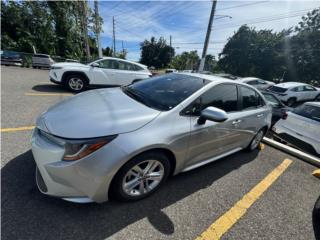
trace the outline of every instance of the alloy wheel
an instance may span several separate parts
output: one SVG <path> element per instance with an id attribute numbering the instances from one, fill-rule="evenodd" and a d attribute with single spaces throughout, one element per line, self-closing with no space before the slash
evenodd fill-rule
<path id="1" fill-rule="evenodd" d="M 261 130 L 256 134 L 256 135 L 252 141 L 250 148 L 252 150 L 257 148 L 261 141 L 263 137 L 264 132 Z"/>
<path id="2" fill-rule="evenodd" d="M 84 83 L 82 79 L 74 77 L 72 78 L 70 78 L 68 82 L 70 88 L 75 91 L 79 91 L 84 87 Z"/>
<path id="3" fill-rule="evenodd" d="M 123 180 L 122 185 L 123 191 L 127 194 L 131 196 L 139 196 L 144 195 L 148 193 L 157 187 L 161 182 L 164 176 L 164 168 L 163 164 L 159 161 L 155 160 L 146 160 L 136 165 L 129 170 L 125 176 Z"/>

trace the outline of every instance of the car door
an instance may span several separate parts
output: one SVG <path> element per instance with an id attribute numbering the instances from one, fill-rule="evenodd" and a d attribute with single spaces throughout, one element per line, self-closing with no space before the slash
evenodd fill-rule
<path id="1" fill-rule="evenodd" d="M 136 81 L 136 72 L 134 67 L 133 64 L 129 63 L 124 61 L 118 60 L 118 69 L 115 69 L 114 73 L 115 75 L 116 80 L 119 86 L 120 85 L 126 85 L 131 84 L 135 79 Z"/>
<path id="2" fill-rule="evenodd" d="M 222 84 L 215 86 L 200 96 L 196 101 L 186 108 L 186 113 L 190 115 L 190 140 L 187 161 L 188 166 L 195 164 L 238 149 L 239 141 L 241 141 L 241 135 L 238 131 L 238 93 L 236 84 Z M 226 111 L 228 114 L 228 119 L 224 122 L 220 123 L 211 121 L 206 121 L 205 124 L 200 125 L 197 123 L 201 110 L 202 110 L 210 106 L 216 107 Z"/>
<path id="3" fill-rule="evenodd" d="M 312 100 L 316 98 L 318 91 L 317 93 L 317 89 L 309 85 L 305 85 L 303 88 L 303 90 L 305 94 L 305 100 Z"/>
<path id="4" fill-rule="evenodd" d="M 266 104 L 260 96 L 257 91 L 251 88 L 244 86 L 239 86 L 239 94 L 240 100 L 241 110 L 238 115 L 238 119 L 242 122 L 238 126 L 238 130 L 241 134 L 242 138 L 243 147 L 247 146 L 250 142 L 254 136 L 260 129 L 268 124 L 268 121 L 265 120 L 271 118 L 271 113 L 272 112 L 268 113 Z"/>
<path id="5" fill-rule="evenodd" d="M 88 73 L 90 80 L 90 84 L 109 85 L 117 85 L 115 79 L 114 69 L 117 68 L 117 63 L 115 60 L 111 59 L 104 59 L 94 62 L 99 65 L 98 67 L 92 66 L 88 72 Z"/>

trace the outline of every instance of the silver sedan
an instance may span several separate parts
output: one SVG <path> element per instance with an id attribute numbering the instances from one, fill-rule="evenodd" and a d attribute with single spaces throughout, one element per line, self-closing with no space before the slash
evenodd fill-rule
<path id="1" fill-rule="evenodd" d="M 123 201 L 138 200 L 151 194 L 159 188 L 169 176 L 193 169 L 244 149 L 255 150 L 271 124 L 271 110 L 264 98 L 254 87 L 241 83 L 214 76 L 186 73 L 172 73 L 132 84 L 127 87 L 92 90 L 74 96 L 50 108 L 39 117 L 32 138 L 32 150 L 37 167 L 36 172 L 36 180 L 38 187 L 42 193 L 76 202 L 103 202 L 108 200 L 109 196 Z"/>

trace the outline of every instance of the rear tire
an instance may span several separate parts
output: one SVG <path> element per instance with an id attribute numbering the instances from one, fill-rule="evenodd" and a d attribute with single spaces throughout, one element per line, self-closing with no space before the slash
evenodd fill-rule
<path id="1" fill-rule="evenodd" d="M 112 182 L 110 189 L 110 197 L 116 199 L 120 201 L 136 201 L 147 197 L 160 188 L 169 176 L 171 166 L 169 160 L 165 155 L 160 152 L 147 152 L 133 158 L 133 159 L 125 164 L 118 172 L 115 176 Z M 148 166 L 150 167 L 148 172 Z"/>
<path id="2" fill-rule="evenodd" d="M 77 93 L 81 92 L 86 89 L 87 85 L 87 81 L 86 80 L 83 76 L 76 74 L 74 76 L 74 74 L 66 77 L 66 79 L 64 83 L 65 88 L 66 88 L 71 91 Z"/>
<path id="3" fill-rule="evenodd" d="M 258 148 L 261 142 L 261 141 L 265 134 L 265 130 L 264 129 L 260 129 L 254 137 L 247 148 L 246 147 L 246 151 L 251 152 Z"/>
<path id="4" fill-rule="evenodd" d="M 294 98 L 289 98 L 287 102 L 287 104 L 290 108 L 291 107 L 296 103 L 296 99 Z"/>

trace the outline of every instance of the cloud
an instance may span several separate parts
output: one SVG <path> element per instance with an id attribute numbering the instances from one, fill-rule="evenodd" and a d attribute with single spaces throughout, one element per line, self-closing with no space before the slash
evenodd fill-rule
<path id="1" fill-rule="evenodd" d="M 178 54 L 184 51 L 196 50 L 201 54 L 212 3 L 209 1 L 114 1 L 116 2 L 105 1 L 99 2 L 100 14 L 104 20 L 102 38 L 103 47 L 112 46 L 112 15 L 115 19 L 116 46 L 118 50 L 121 46 L 123 40 L 125 48 L 128 50 L 128 59 L 135 60 L 139 60 L 140 52 L 139 44 L 145 39 L 150 39 L 151 35 L 157 38 L 163 37 L 168 41 L 171 34 L 172 37 L 172 44 Z M 217 1 L 216 18 L 213 25 L 208 52 L 217 56 L 221 51 L 228 38 L 238 29 L 241 24 L 253 23 L 249 25 L 258 29 L 271 29 L 277 31 L 294 26 L 300 21 L 301 15 L 305 14 L 305 9 L 311 9 L 319 7 L 319 1 L 263 1 L 259 2 L 247 1 Z M 228 15 L 233 18 L 230 19 L 221 15 Z"/>

